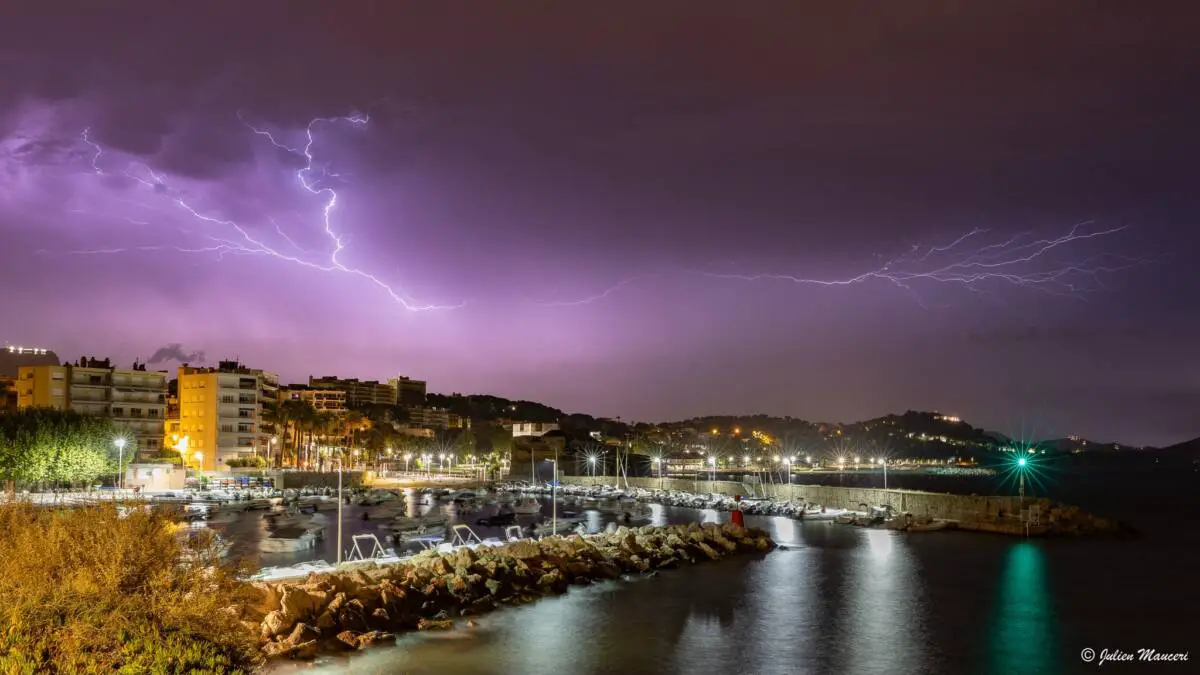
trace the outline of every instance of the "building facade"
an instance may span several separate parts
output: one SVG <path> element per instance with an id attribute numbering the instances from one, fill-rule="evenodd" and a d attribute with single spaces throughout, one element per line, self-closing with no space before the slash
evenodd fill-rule
<path id="1" fill-rule="evenodd" d="M 177 431 L 169 421 L 166 435 L 178 438 L 176 444 L 185 454 L 186 465 L 206 471 L 225 471 L 229 460 L 246 458 L 266 453 L 271 438 L 262 425 L 264 407 L 272 404 L 278 398 L 278 379 L 273 374 L 257 369 L 251 369 L 232 361 L 222 361 L 216 368 L 180 367 L 178 373 L 179 418 Z"/>
<path id="2" fill-rule="evenodd" d="M 137 364 L 131 369 L 114 368 L 109 359 L 82 358 L 76 364 L 21 366 L 16 381 L 18 408 L 46 407 L 62 410 L 72 410 L 81 414 L 111 418 L 140 454 L 153 455 L 161 451 L 163 423 L 166 416 L 167 374 L 162 371 L 147 371 L 144 365 Z"/>
<path id="3" fill-rule="evenodd" d="M 409 427 L 419 428 L 442 429 L 470 429 L 470 419 L 462 417 L 448 410 L 439 408 L 431 408 L 418 407 L 407 409 Z"/>
<path id="4" fill-rule="evenodd" d="M 532 436 L 539 437 L 549 432 L 559 430 L 559 425 L 554 423 L 530 422 L 517 422 L 512 425 L 512 434 L 514 438 Z"/>
<path id="5" fill-rule="evenodd" d="M 336 390 L 344 392 L 346 406 L 351 408 L 369 405 L 394 405 L 397 397 L 395 388 L 391 385 L 373 381 L 361 381 L 357 379 L 341 379 L 330 376 L 315 378 L 309 377 L 309 387 Z"/>
<path id="6" fill-rule="evenodd" d="M 290 400 L 308 402 L 316 411 L 337 414 L 342 414 L 348 412 L 347 401 L 348 397 L 346 391 L 328 388 L 297 385 L 286 386 L 281 391 L 281 399 L 285 401 Z"/>
<path id="7" fill-rule="evenodd" d="M 426 402 L 427 385 L 425 381 L 412 379 L 404 376 L 389 379 L 388 383 L 395 392 L 394 404 L 409 408 L 417 408 L 424 407 Z"/>

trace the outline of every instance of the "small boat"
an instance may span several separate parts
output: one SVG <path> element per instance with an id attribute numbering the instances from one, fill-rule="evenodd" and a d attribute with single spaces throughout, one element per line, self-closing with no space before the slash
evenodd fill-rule
<path id="1" fill-rule="evenodd" d="M 948 524 L 945 520 L 937 520 L 926 523 L 910 523 L 905 531 L 912 532 L 929 532 L 938 531 L 946 528 Z"/>
<path id="2" fill-rule="evenodd" d="M 549 521 L 541 524 L 535 527 L 534 532 L 537 536 L 541 537 L 567 533 L 576 530 L 578 526 L 582 521 L 577 522 L 571 520 L 563 519 L 557 521 L 557 526 L 555 526 Z"/>
<path id="3" fill-rule="evenodd" d="M 301 551 L 315 548 L 317 542 L 321 540 L 323 536 L 322 527 L 312 527 L 307 529 L 293 528 L 278 531 L 273 535 L 262 540 L 259 545 L 260 551 L 264 553 L 284 553 Z"/>
<path id="4" fill-rule="evenodd" d="M 839 515 L 834 518 L 834 522 L 838 524 L 853 524 L 856 518 L 855 514 L 849 513 L 844 513 Z"/>
<path id="5" fill-rule="evenodd" d="M 436 513 L 431 513 L 424 516 L 411 517 L 405 516 L 397 516 L 389 525 L 390 529 L 397 531 L 414 530 L 420 527 L 427 527 L 435 525 L 446 525 L 449 519 L 444 515 Z"/>

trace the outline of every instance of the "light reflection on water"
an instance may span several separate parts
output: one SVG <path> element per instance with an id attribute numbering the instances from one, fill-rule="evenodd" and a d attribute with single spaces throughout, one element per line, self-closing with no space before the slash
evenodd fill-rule
<path id="1" fill-rule="evenodd" d="M 1030 673 L 1063 673 L 1063 655 L 1076 657 L 1082 647 L 1119 646 L 1155 633 L 1167 648 L 1188 637 L 1183 619 L 1137 612 L 1161 604 L 1184 586 L 1190 572 L 1170 566 L 1179 556 L 1162 559 L 1160 550 L 1127 543 L 1030 541 L 963 533 L 906 534 L 773 517 L 748 516 L 746 522 L 797 548 L 671 570 L 656 576 L 573 588 L 565 595 L 495 612 L 449 634 L 405 634 L 395 647 L 324 659 L 313 665 L 283 665 L 277 671 L 321 674 L 538 675 L 628 675 L 717 673 L 766 675 L 804 673 Z M 728 515 L 657 506 L 652 508 L 653 522 L 728 519 Z M 1155 567 L 1155 578 L 1130 578 L 1126 570 L 1138 564 Z M 1092 607 L 1100 588 L 1113 614 L 1080 611 Z M 1112 619 L 1114 615 L 1140 617 L 1134 627 Z M 1074 618 L 1067 632 L 1063 614 Z"/>

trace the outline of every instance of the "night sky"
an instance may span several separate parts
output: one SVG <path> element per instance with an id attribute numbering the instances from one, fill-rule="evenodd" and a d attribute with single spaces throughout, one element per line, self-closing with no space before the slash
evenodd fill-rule
<path id="1" fill-rule="evenodd" d="M 64 358 L 111 355 L 124 364 L 174 343 L 193 361 L 235 358 L 300 382 L 310 374 L 381 379 L 400 373 L 427 379 L 432 391 L 491 393 L 593 414 L 654 421 L 708 414 L 765 413 L 844 423 L 906 409 L 940 410 L 1002 432 L 1164 445 L 1200 435 L 1200 287 L 1196 274 L 1200 131 L 1200 14 L 1186 3 L 1006 2 L 320 2 L 139 2 L 73 3 L 17 0 L 0 14 L 0 341 L 53 348 Z"/>

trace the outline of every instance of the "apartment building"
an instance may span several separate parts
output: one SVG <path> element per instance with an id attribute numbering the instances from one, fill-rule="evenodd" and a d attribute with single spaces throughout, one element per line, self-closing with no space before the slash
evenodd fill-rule
<path id="1" fill-rule="evenodd" d="M 410 408 L 420 408 L 425 406 L 426 401 L 427 385 L 425 381 L 417 380 L 402 376 L 389 379 L 388 384 L 395 392 L 394 404 Z"/>
<path id="2" fill-rule="evenodd" d="M 538 437 L 542 436 L 549 432 L 560 430 L 560 425 L 553 423 L 531 422 L 517 422 L 512 424 L 512 434 L 514 438 L 534 436 L 532 437 Z"/>
<path id="3" fill-rule="evenodd" d="M 185 464 L 206 471 L 225 471 L 228 460 L 245 458 L 266 453 L 271 435 L 262 428 L 263 406 L 271 405 L 278 398 L 278 377 L 259 369 L 250 369 L 235 361 L 221 361 L 216 368 L 181 366 L 178 373 L 179 418 L 177 431 L 169 422 L 167 428 L 168 438 L 172 433 L 179 438 L 176 443 L 186 449 Z"/>
<path id="4" fill-rule="evenodd" d="M 342 390 L 319 387 L 308 387 L 301 385 L 291 385 L 281 389 L 281 400 L 303 401 L 309 403 L 316 411 L 337 414 L 342 414 L 348 411 L 347 403 L 348 397 L 347 392 Z"/>
<path id="5" fill-rule="evenodd" d="M 115 368 L 110 360 L 85 357 L 73 364 L 20 366 L 16 383 L 18 408 L 46 407 L 111 418 L 129 441 L 143 455 L 156 455 L 162 447 L 162 432 L 166 409 L 167 375 L 165 371 L 148 371 L 144 364 L 135 363 L 132 369 Z"/>
<path id="6" fill-rule="evenodd" d="M 462 417 L 445 409 L 417 407 L 407 409 L 409 426 L 413 427 L 437 429 L 456 429 L 471 428 L 470 419 Z"/>
<path id="7" fill-rule="evenodd" d="M 361 381 L 357 379 L 341 379 L 331 376 L 316 378 L 309 376 L 309 387 L 335 390 L 344 392 L 346 406 L 351 408 L 369 405 L 394 405 L 396 400 L 396 391 L 393 386 L 375 381 Z"/>

